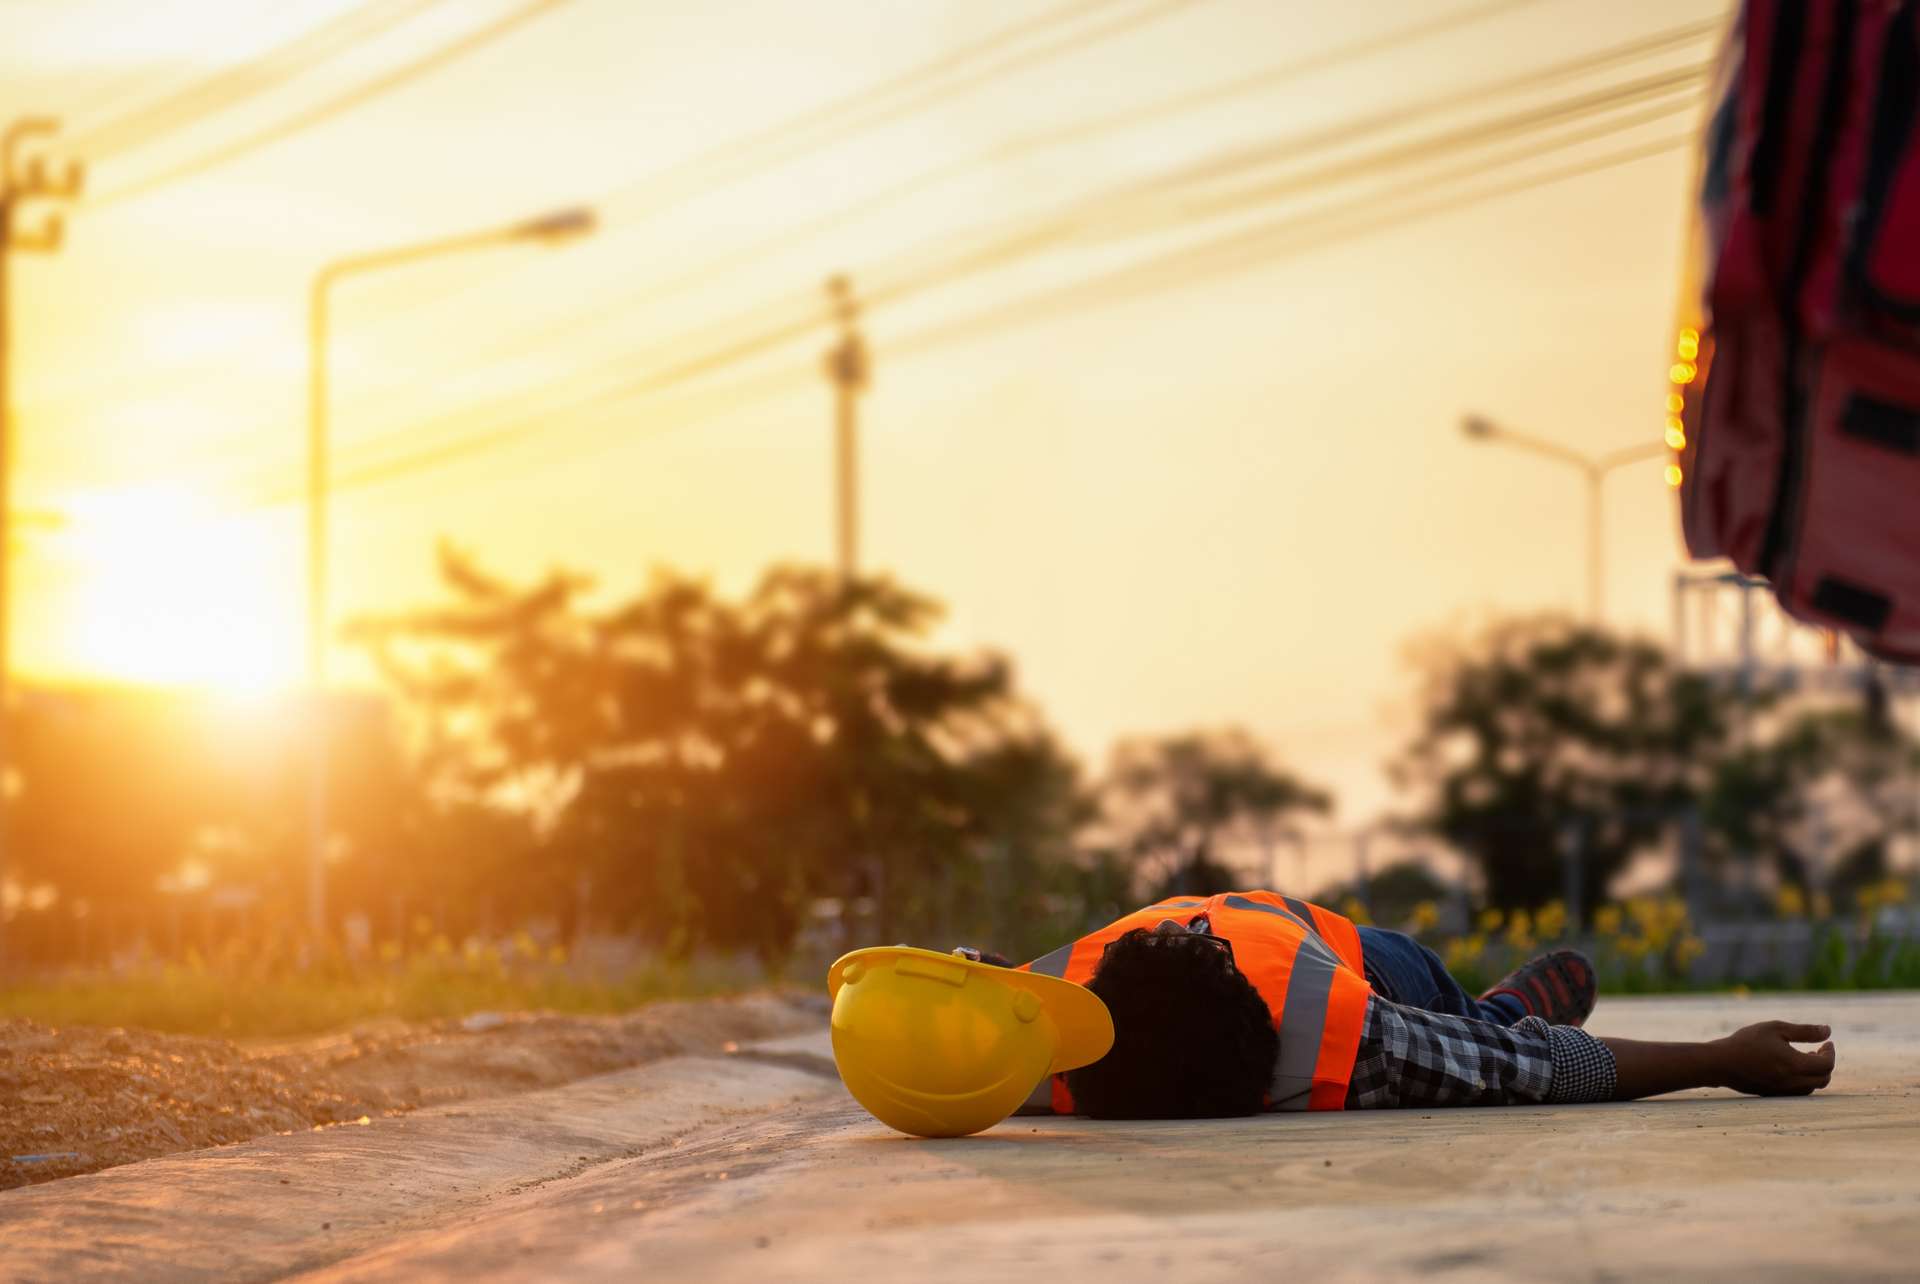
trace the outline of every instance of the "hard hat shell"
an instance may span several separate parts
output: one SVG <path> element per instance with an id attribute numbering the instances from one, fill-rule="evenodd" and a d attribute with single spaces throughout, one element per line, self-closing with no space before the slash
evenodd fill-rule
<path id="1" fill-rule="evenodd" d="M 1113 1044 L 1113 1026 L 1105 1004 L 1086 987 L 1049 976 L 1014 970 L 910 946 L 864 948 L 841 957 L 829 969 L 828 983 L 833 1002 L 831 1033 L 837 1067 L 852 1096 L 884 1123 L 903 1132 L 928 1137 L 961 1136 L 988 1128 L 1018 1109 L 1043 1077 L 1097 1061 Z"/>

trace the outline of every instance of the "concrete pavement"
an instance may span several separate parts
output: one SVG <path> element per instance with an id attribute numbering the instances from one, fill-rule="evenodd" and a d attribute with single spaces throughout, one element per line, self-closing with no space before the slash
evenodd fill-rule
<path id="1" fill-rule="evenodd" d="M 831 1279 L 1238 1279 L 1293 1275 L 1338 1279 L 1426 1276 L 1484 1279 L 1911 1278 L 1920 1260 L 1920 995 L 1605 1000 L 1592 1025 L 1596 1032 L 1655 1038 L 1707 1037 L 1768 1016 L 1832 1023 L 1841 1059 L 1832 1089 L 1809 1099 L 1759 1100 L 1706 1092 L 1626 1105 L 1268 1117 L 1253 1120 L 1119 1124 L 1017 1118 L 975 1138 L 933 1143 L 896 1136 L 861 1113 L 831 1080 L 805 1074 L 824 1037 L 789 1043 L 771 1063 L 721 1068 L 780 1083 L 779 1093 L 675 1135 L 678 1143 L 583 1165 L 543 1181 L 387 1227 L 363 1227 L 328 1253 L 227 1261 L 226 1278 L 266 1278 L 307 1267 L 309 1280 L 546 1278 Z M 116 1177 L 106 1173 L 0 1197 L 0 1241 L 15 1245 L 10 1198 L 44 1197 L 40 1251 L 56 1249 L 65 1189 Z M 208 1272 L 160 1247 L 136 1260 L 147 1278 L 188 1278 Z M 97 1187 L 67 1196 L 76 1238 L 109 1193 Z M 168 1164 L 175 1183 L 222 1151 L 117 1169 L 126 1175 Z"/>

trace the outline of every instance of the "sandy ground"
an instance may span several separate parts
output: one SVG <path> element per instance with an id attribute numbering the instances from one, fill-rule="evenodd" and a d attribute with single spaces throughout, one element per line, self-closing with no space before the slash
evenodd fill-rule
<path id="1" fill-rule="evenodd" d="M 0 1021 L 0 1120 L 0 1189 L 60 1178 L 164 1154 L 338 1124 L 354 1125 L 435 1105 L 521 1092 L 688 1053 L 720 1051 L 726 1044 L 784 1033 L 818 1018 L 783 1001 L 763 997 L 660 1003 L 621 1017 L 494 1014 L 423 1024 L 386 1021 L 324 1038 L 246 1047 L 225 1041 L 110 1028 L 53 1028 L 22 1020 Z"/>
<path id="2" fill-rule="evenodd" d="M 1758 1100 L 1711 1092 L 1607 1106 L 1267 1117 L 1243 1121 L 1119 1124 L 1023 1118 L 961 1141 L 927 1142 L 896 1136 L 861 1113 L 822 1069 L 823 1031 L 712 1060 L 685 1058 L 515 1098 L 163 1159 L 0 1195 L 6 1272 L 23 1280 L 109 1274 L 148 1279 L 475 1279 L 527 1278 L 852 1279 L 1242 1280 L 1305 1272 L 1317 1278 L 1626 1279 L 1911 1278 L 1920 1244 L 1920 995 L 1625 1000 L 1602 1003 L 1596 1031 L 1652 1037 L 1709 1036 L 1766 1016 L 1832 1022 L 1842 1058 L 1832 1090 L 1808 1099 Z"/>

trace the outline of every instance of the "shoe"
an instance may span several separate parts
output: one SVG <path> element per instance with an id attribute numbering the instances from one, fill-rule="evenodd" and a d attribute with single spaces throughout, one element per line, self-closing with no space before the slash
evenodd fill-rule
<path id="1" fill-rule="evenodd" d="M 1539 1016 L 1550 1024 L 1580 1026 L 1593 1010 L 1597 997 L 1597 976 L 1591 960 L 1577 949 L 1554 950 L 1521 966 L 1481 996 L 1482 1001 L 1498 996 L 1510 996 L 1518 1000 L 1528 1015 Z"/>

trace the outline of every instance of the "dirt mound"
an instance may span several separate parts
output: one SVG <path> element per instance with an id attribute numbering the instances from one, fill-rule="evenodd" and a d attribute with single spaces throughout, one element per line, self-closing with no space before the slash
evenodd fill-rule
<path id="1" fill-rule="evenodd" d="M 406 1112 L 422 1106 L 530 1090 L 679 1054 L 725 1050 L 729 1043 L 785 1034 L 819 1021 L 819 1013 L 803 1002 L 765 995 L 656 1004 L 629 1014 L 611 1017 L 487 1013 L 428 1024 L 382 1022 L 320 1039 L 246 1048 L 223 1040 L 157 1034 L 131 1029 L 76 1027 L 56 1029 L 21 1019 L 0 1022 L 0 1099 L 15 1107 L 0 1113 L 0 1189 L 50 1180 L 162 1154 Z"/>

